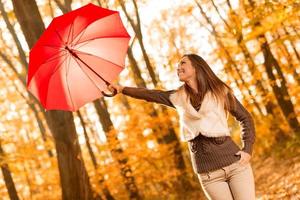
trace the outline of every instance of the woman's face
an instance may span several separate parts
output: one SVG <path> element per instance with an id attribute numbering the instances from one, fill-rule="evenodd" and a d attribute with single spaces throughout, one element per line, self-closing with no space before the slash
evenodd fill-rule
<path id="1" fill-rule="evenodd" d="M 190 60 L 189 60 L 187 56 L 184 56 L 180 61 L 178 65 L 177 71 L 177 75 L 178 75 L 180 81 L 186 82 L 187 81 L 191 81 L 196 79 L 196 73 L 195 69 L 192 65 Z"/>

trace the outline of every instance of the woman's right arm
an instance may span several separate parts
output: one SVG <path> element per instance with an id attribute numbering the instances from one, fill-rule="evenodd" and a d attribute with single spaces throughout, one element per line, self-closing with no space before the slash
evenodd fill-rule
<path id="1" fill-rule="evenodd" d="M 171 102 L 169 98 L 169 97 L 171 93 L 175 92 L 175 90 L 170 90 L 166 91 L 155 89 L 148 89 L 140 87 L 135 87 L 123 86 L 120 92 L 123 94 L 127 95 L 134 98 L 141 99 L 145 100 L 149 102 L 153 102 L 165 105 L 171 107 L 175 108 L 175 107 Z"/>

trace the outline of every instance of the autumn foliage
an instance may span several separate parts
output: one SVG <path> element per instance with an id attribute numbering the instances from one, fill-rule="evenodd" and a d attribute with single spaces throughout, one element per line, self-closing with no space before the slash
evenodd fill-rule
<path id="1" fill-rule="evenodd" d="M 28 52 L 41 33 L 54 17 L 91 2 L 84 0 L 25 1 L 15 0 L 0 0 L 1 17 L 0 30 L 0 164 L 2 172 L 0 176 L 0 199 L 150 199 L 189 199 L 205 199 L 199 182 L 191 166 L 187 144 L 180 141 L 178 116 L 174 109 L 154 103 L 136 99 L 120 94 L 112 98 L 102 97 L 85 105 L 77 112 L 45 111 L 39 103 L 26 89 L 26 77 L 28 65 Z M 174 88 L 180 85 L 176 75 L 177 63 L 182 54 L 190 52 L 197 53 L 205 58 L 215 73 L 225 82 L 233 88 L 236 95 L 254 118 L 256 129 L 256 139 L 252 161 L 256 184 L 256 195 L 261 199 L 300 199 L 300 147 L 300 21 L 300 4 L 293 0 L 275 1 L 255 1 L 251 0 L 229 1 L 169 1 L 145 0 L 141 1 L 131 0 L 96 0 L 92 2 L 103 7 L 119 10 L 132 38 L 127 54 L 126 67 L 116 82 L 126 86 L 133 86 L 165 90 Z M 228 120 L 233 139 L 241 146 L 241 126 L 231 115 Z"/>

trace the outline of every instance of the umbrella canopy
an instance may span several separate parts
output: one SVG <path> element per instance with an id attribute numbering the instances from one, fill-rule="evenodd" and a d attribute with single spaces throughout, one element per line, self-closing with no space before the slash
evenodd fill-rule
<path id="1" fill-rule="evenodd" d="M 29 67 L 27 77 L 27 89 L 39 100 L 46 110 L 60 110 L 75 111 L 87 103 L 101 97 L 109 84 L 114 81 L 124 68 L 126 55 L 130 36 L 123 25 L 118 11 L 105 9 L 90 3 L 80 8 L 55 18 L 53 20 L 30 51 L 29 60 Z"/>

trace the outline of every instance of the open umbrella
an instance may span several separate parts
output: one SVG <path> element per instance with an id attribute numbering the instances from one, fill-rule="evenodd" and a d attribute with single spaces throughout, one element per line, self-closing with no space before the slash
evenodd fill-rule
<path id="1" fill-rule="evenodd" d="M 90 3 L 82 7 L 55 18 L 53 20 L 30 51 L 29 60 L 29 67 L 27 77 L 27 89 L 39 100 L 46 110 L 60 110 L 75 111 L 85 104 L 103 96 L 113 96 L 115 93 L 111 95 L 104 93 L 108 85 L 113 82 L 124 68 L 126 55 L 130 36 L 123 25 L 118 11 L 105 9 Z"/>

